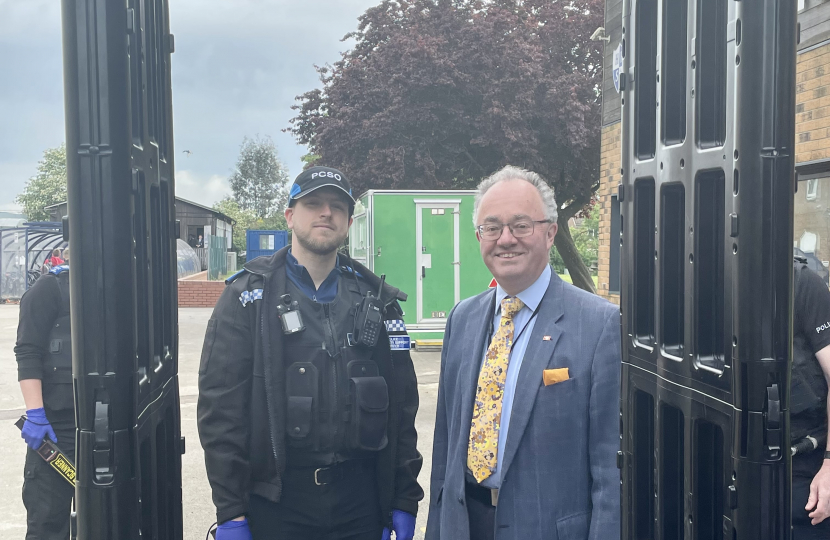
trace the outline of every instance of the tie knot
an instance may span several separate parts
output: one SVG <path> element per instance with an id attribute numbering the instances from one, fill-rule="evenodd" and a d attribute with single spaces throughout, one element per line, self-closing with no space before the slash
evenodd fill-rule
<path id="1" fill-rule="evenodd" d="M 506 297 L 501 301 L 502 316 L 503 318 L 512 319 L 514 315 L 520 311 L 524 307 L 524 303 L 520 299 L 516 297 Z"/>

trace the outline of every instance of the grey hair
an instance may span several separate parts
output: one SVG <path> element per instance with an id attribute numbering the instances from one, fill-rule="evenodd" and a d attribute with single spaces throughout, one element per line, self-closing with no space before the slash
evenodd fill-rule
<path id="1" fill-rule="evenodd" d="M 477 215 L 481 200 L 486 192 L 495 185 L 504 181 L 519 180 L 523 180 L 534 186 L 537 190 L 542 200 L 545 213 L 545 218 L 551 220 L 552 223 L 556 223 L 558 218 L 557 207 L 553 190 L 539 174 L 528 170 L 513 166 L 508 165 L 480 182 L 478 186 L 474 201 L 473 218 L 473 225 L 477 226 Z"/>

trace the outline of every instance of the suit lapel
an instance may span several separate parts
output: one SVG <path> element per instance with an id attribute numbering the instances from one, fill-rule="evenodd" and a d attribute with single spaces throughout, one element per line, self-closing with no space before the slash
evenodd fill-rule
<path id="1" fill-rule="evenodd" d="M 550 283 L 542 301 L 526 348 L 516 386 L 510 419 L 508 435 L 503 458 L 501 458 L 501 474 L 504 479 L 517 450 L 532 411 L 538 390 L 541 386 L 543 369 L 548 368 L 562 330 L 557 323 L 564 312 L 561 301 L 563 286 L 561 279 L 553 272 Z M 543 340 L 543 336 L 550 336 L 550 340 Z"/>

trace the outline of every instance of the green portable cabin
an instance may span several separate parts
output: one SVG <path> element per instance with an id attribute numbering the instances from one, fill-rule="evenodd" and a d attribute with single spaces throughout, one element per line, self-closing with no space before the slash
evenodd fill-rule
<path id="1" fill-rule="evenodd" d="M 407 293 L 409 299 L 401 305 L 405 312 L 404 319 L 410 336 L 417 346 L 428 344 L 429 340 L 442 339 L 446 320 L 453 306 L 461 300 L 476 295 L 489 287 L 493 277 L 482 261 L 473 223 L 474 190 L 423 191 L 370 190 L 359 197 L 355 208 L 354 221 L 349 233 L 349 248 L 351 257 L 365 265 L 377 275 L 385 274 L 387 282 Z"/>

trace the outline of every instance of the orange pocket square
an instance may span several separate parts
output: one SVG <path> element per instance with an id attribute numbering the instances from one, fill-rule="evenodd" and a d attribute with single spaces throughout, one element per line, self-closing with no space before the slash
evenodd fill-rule
<path id="1" fill-rule="evenodd" d="M 557 368 L 555 369 L 547 369 L 543 370 L 543 381 L 546 386 L 552 385 L 569 379 L 569 373 L 568 368 Z"/>

